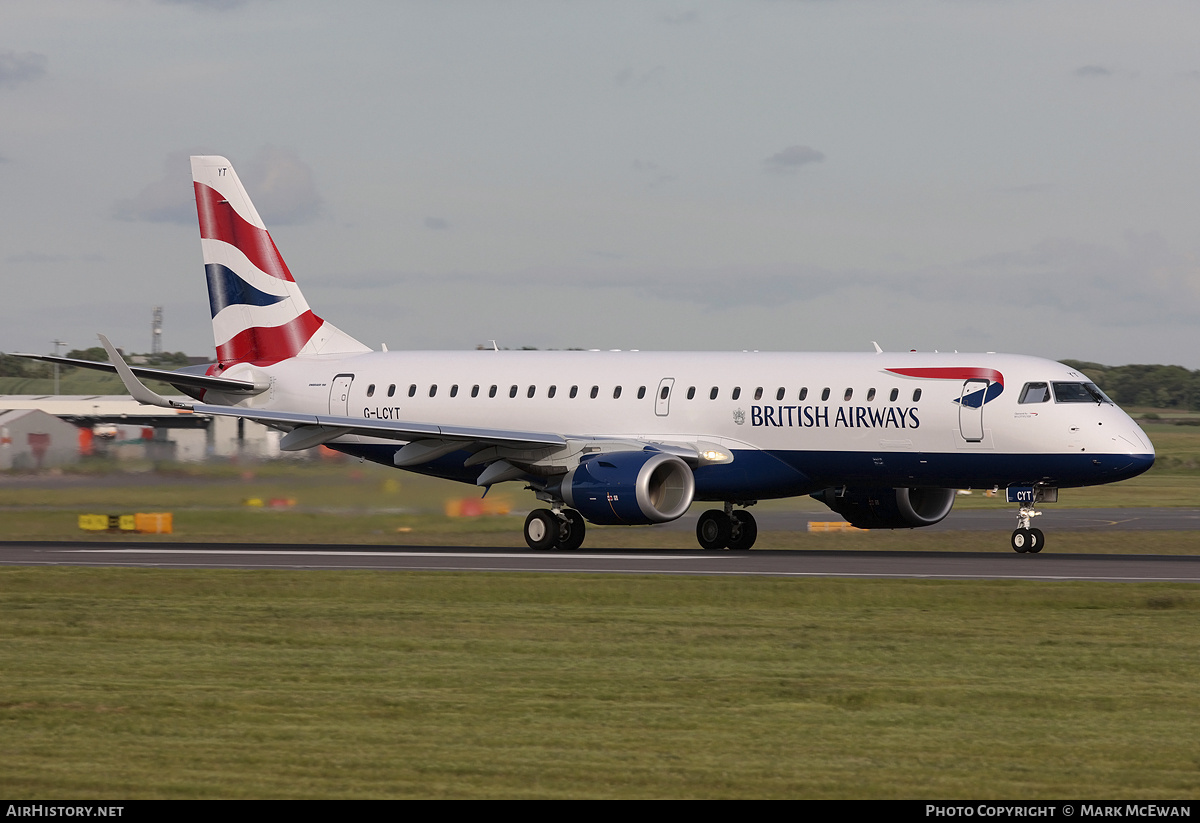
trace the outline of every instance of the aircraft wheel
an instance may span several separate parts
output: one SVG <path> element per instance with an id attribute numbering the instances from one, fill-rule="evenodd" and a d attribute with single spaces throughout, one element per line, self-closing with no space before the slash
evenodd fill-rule
<path id="1" fill-rule="evenodd" d="M 697 539 L 701 547 L 706 550 L 717 550 L 724 549 L 729 545 L 732 533 L 732 520 L 721 510 L 708 510 L 701 515 L 698 521 L 696 531 Z"/>
<path id="2" fill-rule="evenodd" d="M 728 544 L 729 550 L 749 550 L 756 541 L 758 530 L 756 520 L 750 512 L 743 510 L 737 510 L 732 513 L 732 529 L 733 535 Z"/>
<path id="3" fill-rule="evenodd" d="M 536 509 L 527 516 L 524 527 L 524 535 L 527 543 L 531 549 L 542 551 L 552 549 L 559 539 L 560 521 L 549 509 Z"/>
<path id="4" fill-rule="evenodd" d="M 580 513 L 574 510 L 564 510 L 563 515 L 565 519 L 560 521 L 558 548 L 565 551 L 575 551 L 583 544 L 586 530 L 585 520 Z"/>
<path id="5" fill-rule="evenodd" d="M 1044 533 L 1039 529 L 1034 528 L 1030 530 L 1030 537 L 1029 546 L 1027 550 L 1030 553 L 1038 553 L 1042 551 L 1045 541 Z"/>
<path id="6" fill-rule="evenodd" d="M 1030 545 L 1033 538 L 1029 530 L 1018 528 L 1012 533 L 1011 540 L 1011 545 L 1014 550 L 1019 553 L 1025 553 L 1030 551 Z"/>

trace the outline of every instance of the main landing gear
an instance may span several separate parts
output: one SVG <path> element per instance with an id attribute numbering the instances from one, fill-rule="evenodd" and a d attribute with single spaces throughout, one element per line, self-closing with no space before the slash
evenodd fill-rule
<path id="1" fill-rule="evenodd" d="M 753 545 L 757 537 L 758 531 L 756 520 L 748 511 L 742 510 L 734 511 L 731 503 L 726 503 L 724 510 L 709 510 L 703 513 L 698 520 L 696 532 L 698 543 L 704 550 L 749 550 Z"/>
<path id="2" fill-rule="evenodd" d="M 581 514 L 573 509 L 557 508 L 553 509 L 536 509 L 527 516 L 524 527 L 524 536 L 529 548 L 539 551 L 555 550 L 574 551 L 583 544 L 586 527 L 585 522 Z M 756 540 L 758 532 L 756 520 L 747 510 L 734 511 L 728 502 L 724 510 L 710 510 L 703 513 L 698 521 L 696 533 L 701 547 L 708 550 L 749 550 Z"/>
<path id="3" fill-rule="evenodd" d="M 528 514 L 524 527 L 524 536 L 530 548 L 538 551 L 555 549 L 570 551 L 578 549 L 583 544 L 586 528 L 584 519 L 579 512 L 569 509 L 537 509 Z"/>
<path id="4" fill-rule="evenodd" d="M 1011 546 L 1017 553 L 1038 553 L 1042 550 L 1045 540 L 1043 532 L 1039 529 L 1030 527 L 1032 518 L 1043 514 L 1029 505 L 1022 505 L 1018 514 L 1019 527 L 1011 534 Z"/>

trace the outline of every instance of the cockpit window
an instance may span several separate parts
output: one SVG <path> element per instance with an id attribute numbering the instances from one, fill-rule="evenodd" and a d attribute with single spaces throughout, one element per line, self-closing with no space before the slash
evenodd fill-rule
<path id="1" fill-rule="evenodd" d="M 1059 403 L 1113 403 L 1094 383 L 1087 382 L 1052 382 L 1055 401 Z"/>
<path id="2" fill-rule="evenodd" d="M 1047 383 L 1043 382 L 1031 382 L 1024 385 L 1019 398 L 1019 404 L 1041 403 L 1048 402 L 1050 398 L 1049 387 Z"/>

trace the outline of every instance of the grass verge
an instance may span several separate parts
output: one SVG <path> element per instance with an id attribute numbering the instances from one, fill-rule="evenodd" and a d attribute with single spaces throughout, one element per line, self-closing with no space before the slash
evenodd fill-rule
<path id="1" fill-rule="evenodd" d="M 504 574 L 146 570 L 38 568 L 0 570 L 0 793 L 13 799 L 92 798 L 538 797 L 1191 798 L 1200 790 L 1200 695 L 1199 591 L 1195 585 L 737 579 Z"/>

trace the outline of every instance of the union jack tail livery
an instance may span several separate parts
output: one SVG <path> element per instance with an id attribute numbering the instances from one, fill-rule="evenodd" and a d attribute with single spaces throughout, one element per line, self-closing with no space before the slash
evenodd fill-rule
<path id="1" fill-rule="evenodd" d="M 266 366 L 300 355 L 357 353 L 371 350 L 317 315 L 310 308 L 228 159 L 218 156 L 192 156 L 191 162 L 217 357 L 220 370 L 240 362 Z"/>

